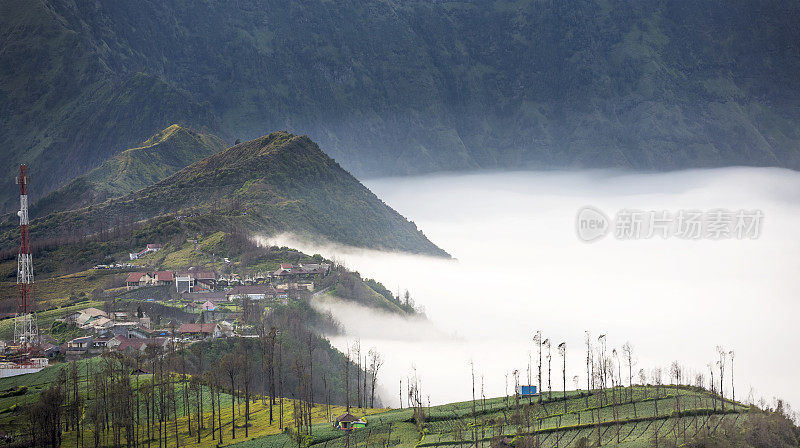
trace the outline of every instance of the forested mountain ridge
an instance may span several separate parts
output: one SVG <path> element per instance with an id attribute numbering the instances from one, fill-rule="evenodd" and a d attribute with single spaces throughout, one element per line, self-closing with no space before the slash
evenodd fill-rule
<path id="1" fill-rule="evenodd" d="M 166 217 L 180 221 L 185 217 L 202 217 L 205 226 L 220 231 L 232 231 L 267 235 L 278 232 L 290 232 L 359 247 L 410 252 L 438 256 L 449 256 L 429 240 L 416 226 L 383 202 L 323 152 L 307 136 L 298 136 L 284 132 L 275 133 L 230 147 L 192 164 L 155 184 L 120 197 L 79 209 L 51 214 L 31 221 L 31 238 L 42 243 L 73 238 L 77 235 L 93 235 L 155 218 Z M 17 238 L 15 217 L 7 215 L 0 236 L 0 248 L 14 248 Z"/>
<path id="2" fill-rule="evenodd" d="M 178 125 L 173 125 L 160 131 L 137 147 L 126 150 L 116 155 L 85 175 L 76 178 L 66 185 L 40 199 L 31 208 L 32 217 L 43 216 L 58 211 L 75 209 L 101 202 L 109 198 L 122 196 L 126 194 L 150 186 L 192 163 L 224 148 L 226 144 L 216 135 L 198 133 Z"/>
<path id="3" fill-rule="evenodd" d="M 7 1 L 0 4 L 0 142 L 5 148 L 5 166 L 28 161 L 34 177 L 51 170 L 60 174 L 46 179 L 42 194 L 52 190 L 174 122 L 212 131 L 229 140 L 254 138 L 267 129 L 285 129 L 307 134 L 356 176 L 413 173 L 457 169 L 517 167 L 623 167 L 658 169 L 731 165 L 767 165 L 800 168 L 800 6 L 793 0 L 632 1 L 628 0 L 522 1 L 289 1 L 260 0 L 189 2 L 185 0 L 75 3 L 67 0 Z M 3 188 L 2 202 L 7 210 L 15 201 Z"/>

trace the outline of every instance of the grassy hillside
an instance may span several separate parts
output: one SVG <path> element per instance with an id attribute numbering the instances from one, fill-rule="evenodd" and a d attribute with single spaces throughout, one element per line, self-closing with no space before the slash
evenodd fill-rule
<path id="1" fill-rule="evenodd" d="M 655 412 L 656 387 L 635 387 L 632 403 L 621 399 L 619 405 L 611 406 L 611 392 L 608 397 L 608 405 L 599 406 L 597 393 L 590 395 L 586 406 L 586 391 L 568 391 L 567 396 L 567 414 L 559 392 L 539 405 L 535 400 L 521 399 L 518 411 L 513 396 L 477 401 L 474 417 L 471 401 L 420 409 L 425 416 L 417 423 L 412 410 L 391 410 L 371 417 L 367 428 L 348 435 L 321 425 L 314 429 L 313 438 L 309 446 L 321 448 L 340 448 L 349 446 L 388 447 L 478 446 L 483 447 L 587 447 L 591 446 L 614 447 L 734 446 L 745 447 L 770 446 L 795 447 L 800 439 L 800 430 L 781 413 L 766 412 L 727 401 L 724 413 L 719 399 L 700 389 L 660 387 L 658 398 L 658 413 Z M 240 448 L 285 446 L 289 439 L 283 435 L 275 435 L 235 445 Z M 634 415 L 633 402 L 637 407 Z"/>
<path id="2" fill-rule="evenodd" d="M 6 179 L 12 179 L 14 163 L 29 161 L 34 177 L 47 179 L 36 194 L 46 193 L 172 123 L 205 126 L 230 139 L 252 139 L 273 128 L 306 133 L 356 175 L 414 173 L 450 169 L 534 166 L 545 167 L 628 167 L 654 169 L 740 164 L 800 167 L 800 77 L 799 5 L 793 0 L 626 1 L 622 0 L 562 2 L 518 1 L 290 1 L 259 0 L 188 3 L 183 0 L 75 3 L 67 0 L 10 0 L 0 3 L 0 102 L 3 111 L 0 128 Z M 8 208 L 15 196 L 1 188 L 0 202 Z"/>
<path id="3" fill-rule="evenodd" d="M 244 437 L 244 413 L 243 406 L 232 409 L 230 393 L 221 393 L 221 416 L 224 439 L 222 445 L 218 445 L 218 441 L 211 439 L 210 431 L 205 430 L 198 445 L 195 431 L 190 436 L 188 416 L 181 416 L 177 421 L 180 446 L 203 448 L 218 446 L 226 446 L 248 440 L 252 440 L 275 434 L 281 434 L 279 409 L 283 408 L 282 421 L 287 425 L 293 421 L 294 407 L 298 402 L 288 398 L 278 399 L 273 410 L 274 421 L 270 424 L 269 418 L 269 406 L 265 404 L 259 395 L 250 405 L 251 411 L 249 437 Z M 68 377 L 71 368 L 70 363 L 59 363 L 37 373 L 7 378 L 0 378 L 0 425 L 8 433 L 19 437 L 24 428 L 26 418 L 24 409 L 38 400 L 42 391 Z M 102 371 L 106 361 L 97 357 L 76 362 L 79 374 L 79 393 L 85 395 L 92 387 L 86 385 L 86 374 Z M 316 404 L 311 414 L 312 422 L 320 426 L 328 426 L 329 416 L 336 416 L 345 412 L 345 406 L 332 404 L 329 408 L 324 404 Z M 153 380 L 151 374 L 131 375 L 130 380 L 133 385 L 139 384 L 140 393 L 144 394 L 144 385 Z M 176 400 L 179 409 L 183 409 L 184 402 L 183 388 L 188 386 L 175 376 Z M 76 431 L 65 431 L 61 447 L 76 447 Z M 211 414 L 209 389 L 205 385 L 203 406 L 207 421 Z M 368 408 L 364 409 L 354 407 L 350 411 L 362 415 L 372 415 L 385 410 Z M 236 412 L 237 426 L 237 439 L 231 439 L 231 415 Z M 85 422 L 87 427 L 83 436 L 88 440 L 93 439 L 93 429 Z M 140 440 L 147 441 L 147 431 L 142 424 L 139 434 Z M 170 442 L 174 441 L 174 419 L 169 424 Z M 21 390 L 25 391 L 20 395 L 14 393 L 3 397 L 3 392 Z M 139 417 L 144 418 L 145 408 L 143 404 Z M 102 437 L 101 446 L 110 446 Z M 197 406 L 193 396 L 189 404 Z M 195 415 L 192 415 L 192 424 L 196 425 Z M 153 430 L 154 435 L 159 430 Z"/>
<path id="4" fill-rule="evenodd" d="M 102 202 L 109 198 L 118 197 L 154 184 L 181 169 L 224 148 L 226 143 L 214 135 L 198 133 L 178 125 L 173 125 L 153 135 L 139 147 L 128 149 L 116 155 L 88 173 L 73 180 L 66 185 L 47 195 L 31 206 L 31 217 L 44 216 L 54 212 L 79 208 L 92 204 Z"/>
<path id="5" fill-rule="evenodd" d="M 728 400 L 723 399 L 701 388 L 646 385 L 608 391 L 601 403 L 599 391 L 567 391 L 565 401 L 559 391 L 550 397 L 545 393 L 542 399 L 510 396 L 427 407 L 385 410 L 352 408 L 350 412 L 367 420 L 367 427 L 348 433 L 333 429 L 329 421 L 344 410 L 341 406 L 318 404 L 312 408 L 312 431 L 301 443 L 302 447 L 339 448 L 353 446 L 387 448 L 478 446 L 483 448 L 514 447 L 617 447 L 634 448 L 683 446 L 688 447 L 791 448 L 800 445 L 800 430 L 786 415 L 783 408 L 761 409 Z M 231 395 L 222 393 L 223 446 L 288 448 L 297 444 L 279 425 L 278 406 L 273 424 L 269 424 L 268 409 L 257 396 L 251 403 L 252 419 L 248 438 L 244 437 L 242 408 L 231 409 Z M 36 374 L 0 379 L 0 389 L 10 396 L 0 398 L 0 420 L 12 434 L 19 434 L 25 407 L 38 399 L 40 392 L 58 380 L 61 371 L 69 373 L 69 364 L 59 364 Z M 201 440 L 189 435 L 189 415 L 182 415 L 176 421 L 181 446 L 202 448 L 216 445 L 218 441 L 212 441 L 208 427 L 201 431 Z M 105 361 L 97 359 L 78 361 L 78 373 L 84 378 L 89 371 L 100 372 Z M 283 399 L 283 422 L 285 427 L 293 428 L 295 400 Z M 177 408 L 183 410 L 183 383 L 177 375 L 175 381 Z M 238 438 L 231 440 L 231 412 L 236 412 Z M 64 447 L 75 446 L 75 431 L 64 433 Z M 134 384 L 146 384 L 153 378 L 146 374 L 130 380 Z M 203 403 L 205 418 L 209 416 L 208 389 L 204 389 L 205 397 Z M 84 438 L 91 440 L 92 428 L 86 424 Z M 174 419 L 166 426 L 173 441 Z M 87 391 L 86 382 L 79 382 L 81 394 Z M 144 427 L 140 427 L 141 440 L 146 440 Z M 105 439 L 101 437 L 101 446 L 111 446 Z M 196 426 L 196 408 L 191 418 Z"/>
<path id="6" fill-rule="evenodd" d="M 88 237 L 59 241 L 35 246 L 33 255 L 36 275 L 36 302 L 40 311 L 69 305 L 82 300 L 103 297 L 124 297 L 128 296 L 120 290 L 129 272 L 147 270 L 182 270 L 191 267 L 206 268 L 221 273 L 236 273 L 243 277 L 276 270 L 281 263 L 317 263 L 325 260 L 319 255 L 309 255 L 287 247 L 261 247 L 251 240 L 247 231 L 218 231 L 217 222 L 201 215 L 178 220 L 171 217 L 161 217 L 147 222 Z M 330 276 L 315 281 L 316 290 L 324 290 L 344 300 L 397 313 L 414 313 L 413 308 L 402 304 L 379 281 L 362 279 L 359 274 L 335 265 Z M 13 312 L 16 305 L 16 250 L 0 251 L 0 312 Z M 95 265 L 128 262 L 128 254 L 154 242 L 162 244 L 164 249 L 146 255 L 135 261 L 133 267 L 122 269 L 93 269 Z M 161 297 L 161 293 L 140 291 L 143 296 L 132 293 L 135 297 Z M 4 328 L 0 320 L 0 338 L 4 333 Z"/>
<path id="7" fill-rule="evenodd" d="M 85 300 L 74 300 L 58 305 L 51 303 L 45 303 L 40 306 L 37 313 L 38 324 L 43 334 L 47 334 L 53 322 L 58 319 L 62 319 L 68 314 L 79 311 L 86 308 L 93 307 L 102 308 L 103 302 L 99 301 Z M 14 333 L 14 326 L 13 317 L 9 317 L 4 319 L 0 319 L 0 339 L 8 340 L 13 339 Z"/>
<path id="8" fill-rule="evenodd" d="M 275 232 L 290 231 L 354 246 L 444 256 L 448 255 L 428 240 L 416 226 L 384 203 L 322 151 L 307 137 L 277 132 L 266 136 L 233 146 L 193 164 L 149 187 L 106 202 L 78 210 L 53 214 L 31 221 L 31 235 L 34 241 L 74 236 L 75 232 L 106 232 L 120 225 L 127 225 L 165 215 L 176 217 L 171 226 L 182 225 L 183 216 L 202 217 L 206 227 L 222 231 L 246 231 L 268 235 Z M 0 247 L 11 248 L 17 243 L 13 219 L 7 219 L 5 232 L 0 239 Z"/>

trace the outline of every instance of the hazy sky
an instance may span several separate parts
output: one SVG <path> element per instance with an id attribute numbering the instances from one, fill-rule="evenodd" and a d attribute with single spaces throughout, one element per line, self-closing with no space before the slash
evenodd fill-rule
<path id="1" fill-rule="evenodd" d="M 591 171 L 577 172 L 507 172 L 381 179 L 365 182 L 380 198 L 413 221 L 437 244 L 455 256 L 455 261 L 310 244 L 283 234 L 279 242 L 338 259 L 364 276 L 376 278 L 392 290 L 408 288 L 417 304 L 424 306 L 430 322 L 408 322 L 355 309 L 333 308 L 351 335 L 332 340 L 339 348 L 358 337 L 364 347 L 377 346 L 387 359 L 382 376 L 384 393 L 392 405 L 398 404 L 398 380 L 410 374 L 414 365 L 433 404 L 471 398 L 469 361 L 473 359 L 477 375 L 483 375 L 487 397 L 505 394 L 505 374 L 519 368 L 521 377 L 526 378 L 531 339 L 537 329 L 553 341 L 553 389 L 561 389 L 560 359 L 555 348 L 562 340 L 567 342 L 567 386 L 572 389 L 575 374 L 586 385 L 584 331 L 608 335 L 609 350 L 630 340 L 637 359 L 636 369 L 667 368 L 676 359 L 689 370 L 708 373 L 707 364 L 716 360 L 716 345 L 736 351 L 734 370 L 737 399 L 747 399 L 752 387 L 755 400 L 780 396 L 800 407 L 798 378 L 800 340 L 800 173 L 778 169 L 735 168 L 648 174 Z M 726 209 L 760 210 L 764 215 L 760 238 L 753 240 L 616 239 L 612 235 L 593 243 L 584 243 L 576 237 L 575 220 L 578 209 L 589 204 L 612 216 L 624 209 L 668 211 Z M 725 384 L 726 394 L 732 393 L 728 368 Z M 509 374 L 509 391 L 514 384 Z"/>

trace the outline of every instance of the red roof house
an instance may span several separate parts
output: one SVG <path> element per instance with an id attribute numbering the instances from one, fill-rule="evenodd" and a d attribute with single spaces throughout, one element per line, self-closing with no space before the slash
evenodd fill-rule
<path id="1" fill-rule="evenodd" d="M 201 339 L 209 337 L 216 338 L 220 337 L 223 334 L 216 323 L 184 323 L 178 328 L 178 333 L 182 335 Z"/>

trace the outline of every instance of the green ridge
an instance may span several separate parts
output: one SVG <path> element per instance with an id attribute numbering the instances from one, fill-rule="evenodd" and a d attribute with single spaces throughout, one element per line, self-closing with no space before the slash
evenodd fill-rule
<path id="1" fill-rule="evenodd" d="M 266 235 L 282 232 L 290 232 L 359 247 L 399 251 L 447 257 L 445 252 L 430 242 L 416 226 L 384 203 L 326 154 L 306 136 L 298 136 L 284 132 L 278 132 L 225 149 L 191 165 L 153 185 L 118 198 L 77 210 L 51 214 L 31 222 L 31 235 L 34 240 L 49 241 L 72 237 L 77 233 L 102 233 L 119 225 L 126 225 L 167 215 L 179 224 L 184 216 L 201 217 L 204 228 L 219 231 L 242 231 Z M 6 231 L 0 239 L 0 247 L 14 247 L 16 239 L 13 219 L 7 218 L 5 225 Z"/>
<path id="2" fill-rule="evenodd" d="M 102 202 L 109 198 L 122 196 L 128 193 L 150 186 L 192 163 L 224 148 L 226 143 L 214 135 L 198 133 L 178 125 L 173 125 L 157 133 L 138 147 L 126 150 L 116 155 L 85 175 L 79 177 L 36 202 L 31 209 L 32 217 L 43 216 L 54 212 L 79 208 L 92 204 Z"/>
<path id="3" fill-rule="evenodd" d="M 47 193 L 174 122 L 208 129 L 228 140 L 254 138 L 271 128 L 307 134 L 356 176 L 415 173 L 455 169 L 543 167 L 618 167 L 656 170 L 729 165 L 764 165 L 800 168 L 800 27 L 800 4 L 793 0 L 731 0 L 639 2 L 621 1 L 408 1 L 398 2 L 249 0 L 233 3 L 216 0 L 187 4 L 184 0 L 76 3 L 65 0 L 8 0 L 0 3 L 0 115 L 1 179 L 8 179 L 0 192 L 0 207 L 14 209 L 13 166 L 21 161 L 30 163 L 32 177 L 39 180 L 35 197 Z"/>

